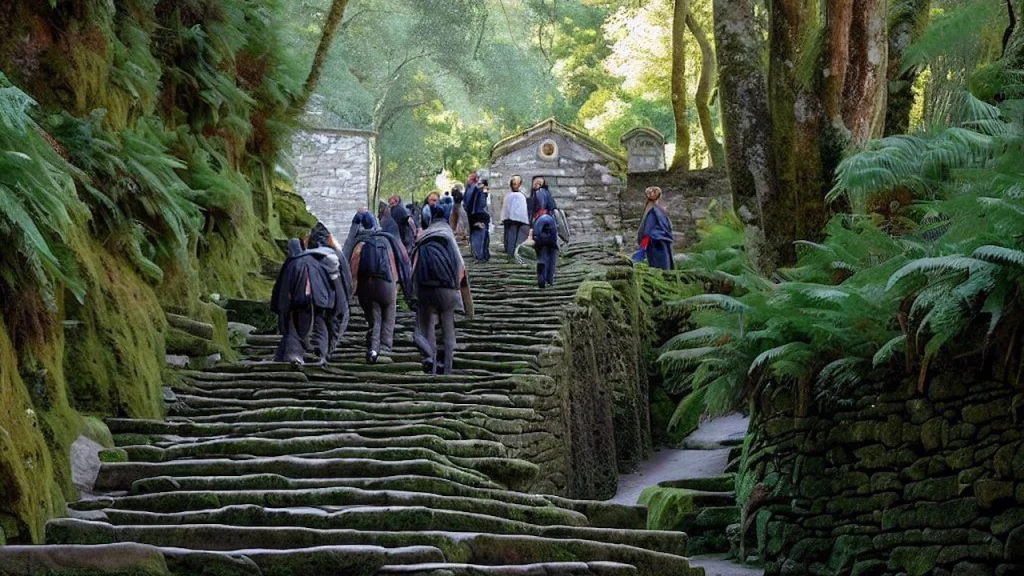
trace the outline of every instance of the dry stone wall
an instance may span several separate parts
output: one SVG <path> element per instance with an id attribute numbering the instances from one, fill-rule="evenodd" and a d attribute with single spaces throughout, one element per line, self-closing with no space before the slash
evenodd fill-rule
<path id="1" fill-rule="evenodd" d="M 674 228 L 677 248 L 685 248 L 697 241 L 697 223 L 717 210 L 729 210 L 733 206 L 727 176 L 723 171 L 701 170 L 681 174 L 663 171 L 630 174 L 620 202 L 623 226 L 627 236 L 627 246 L 639 226 L 646 202 L 644 192 L 648 186 L 660 186 L 663 191 L 662 201 L 669 212 Z"/>
<path id="2" fill-rule="evenodd" d="M 372 205 L 374 142 L 374 133 L 359 131 L 318 129 L 301 132 L 294 139 L 292 160 L 296 169 L 296 191 L 305 201 L 310 212 L 337 234 L 346 233 L 352 217 L 359 207 Z"/>
<path id="3" fill-rule="evenodd" d="M 745 465 L 747 491 L 758 481 L 771 490 L 760 509 L 749 516 L 759 535 L 759 543 L 769 576 L 810 574 L 984 576 L 1024 574 L 1024 397 L 1017 387 L 951 371 L 930 381 L 926 395 L 916 393 L 916 378 L 902 382 L 897 379 L 860 388 L 853 399 L 834 407 L 813 409 L 809 417 L 795 418 L 789 393 L 779 392 L 765 404 L 771 409 L 754 423 Z"/>

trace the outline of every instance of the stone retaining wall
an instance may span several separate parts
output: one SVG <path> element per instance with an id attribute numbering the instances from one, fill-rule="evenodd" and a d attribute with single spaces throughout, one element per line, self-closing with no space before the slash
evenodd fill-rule
<path id="1" fill-rule="evenodd" d="M 372 195 L 374 183 L 374 134 L 370 132 L 343 130 L 316 129 L 298 133 L 294 138 L 292 159 L 296 170 L 296 191 L 305 201 L 310 212 L 335 233 L 343 237 L 347 232 L 352 217 L 358 208 L 372 205 Z"/>
<path id="2" fill-rule="evenodd" d="M 855 398 L 836 407 L 813 407 L 808 417 L 795 418 L 789 392 L 776 393 L 765 405 L 769 410 L 755 421 L 745 464 L 748 491 L 756 479 L 772 490 L 753 520 L 768 574 L 939 575 L 971 576 L 1024 574 L 1024 395 L 1011 385 L 950 371 L 932 379 L 925 394 L 917 394 L 917 377 L 858 387 Z"/>
<path id="3" fill-rule="evenodd" d="M 646 202 L 645 191 L 648 186 L 662 187 L 663 199 L 673 224 L 677 248 L 685 248 L 697 241 L 697 222 L 709 216 L 714 208 L 721 210 L 731 209 L 732 203 L 728 179 L 724 171 L 700 170 L 681 174 L 665 171 L 630 174 L 620 199 L 623 228 L 626 234 L 627 245 L 632 246 Z"/>
<path id="4" fill-rule="evenodd" d="M 642 345 L 638 303 L 632 269 L 628 267 L 612 267 L 605 272 L 603 281 L 587 281 L 581 286 L 574 303 L 568 307 L 565 323 L 559 338 L 561 345 L 542 357 L 543 372 L 552 377 L 561 401 L 559 416 L 563 427 L 558 457 L 545 466 L 553 471 L 548 477 L 554 478 L 557 492 L 573 498 L 606 499 L 616 495 L 619 473 L 630 473 L 651 451 L 647 380 Z"/>

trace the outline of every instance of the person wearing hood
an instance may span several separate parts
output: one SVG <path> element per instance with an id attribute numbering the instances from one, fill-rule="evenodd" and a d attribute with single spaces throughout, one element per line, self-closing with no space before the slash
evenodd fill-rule
<path id="1" fill-rule="evenodd" d="M 389 202 L 391 216 L 398 228 L 399 238 L 407 249 L 407 251 L 411 251 L 415 243 L 416 235 L 416 224 L 407 208 L 403 205 L 399 196 L 395 195 L 390 197 Z"/>
<path id="2" fill-rule="evenodd" d="M 274 286 L 271 299 L 271 311 L 278 315 L 279 331 L 282 337 L 274 357 L 275 361 L 304 364 L 305 342 L 311 331 L 314 335 L 314 346 L 321 365 L 328 361 L 330 329 L 327 324 L 338 304 L 337 290 L 340 283 L 336 254 L 332 264 L 331 257 L 319 252 L 304 250 L 300 239 L 291 239 L 288 248 L 288 256 L 281 268 Z"/>
<path id="3" fill-rule="evenodd" d="M 353 220 L 350 241 L 346 243 L 346 254 L 356 279 L 355 293 L 368 324 L 366 340 L 366 359 L 369 364 L 376 364 L 380 357 L 389 357 L 392 351 L 399 285 L 408 300 L 412 298 L 412 275 L 410 259 L 403 244 L 395 237 L 379 229 L 373 217 L 367 212 L 358 212 Z"/>
<path id="4" fill-rule="evenodd" d="M 477 262 L 487 262 L 490 257 L 489 245 L 490 243 L 489 228 L 491 220 L 487 202 L 489 190 L 487 181 L 479 182 L 476 172 L 471 174 L 464 202 L 469 221 L 470 242 L 474 257 Z"/>
<path id="5" fill-rule="evenodd" d="M 443 222 L 443 208 L 433 207 L 432 224 L 419 239 L 413 253 L 413 286 L 417 302 L 416 313 L 417 318 L 414 341 L 424 358 L 424 371 L 430 374 L 451 374 L 454 350 L 456 343 L 454 315 L 460 307 L 471 318 L 473 314 L 472 300 L 466 268 L 452 229 Z M 437 349 L 436 330 L 439 321 L 441 326 L 444 345 L 443 353 Z"/>
<path id="6" fill-rule="evenodd" d="M 333 236 L 323 223 L 318 222 L 311 232 L 307 243 L 308 251 L 324 256 L 322 262 L 328 267 L 331 279 L 335 284 L 336 303 L 325 323 L 327 331 L 324 335 L 314 331 L 314 342 L 320 342 L 327 341 L 326 356 L 320 348 L 321 355 L 325 357 L 334 351 L 347 330 L 350 319 L 350 311 L 349 304 L 354 291 L 354 285 L 351 270 L 348 262 Z"/>
<path id="7" fill-rule="evenodd" d="M 510 260 L 521 263 L 517 250 L 520 245 L 524 243 L 529 235 L 530 227 L 530 218 L 526 196 L 522 191 L 522 176 L 514 175 L 510 181 L 510 191 L 506 195 L 502 206 L 501 217 L 504 233 L 504 243 L 505 251 Z"/>
<path id="8" fill-rule="evenodd" d="M 638 249 L 633 256 L 633 261 L 640 262 L 646 259 L 651 267 L 667 270 L 672 270 L 674 266 L 673 251 L 673 234 L 672 225 L 666 210 L 661 203 L 662 191 L 660 187 L 648 187 L 645 192 L 647 200 L 637 237 Z"/>

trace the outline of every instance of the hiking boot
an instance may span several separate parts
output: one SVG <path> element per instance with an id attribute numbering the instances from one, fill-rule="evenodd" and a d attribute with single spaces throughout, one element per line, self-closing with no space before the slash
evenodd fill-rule
<path id="1" fill-rule="evenodd" d="M 379 358 L 379 352 L 372 350 L 367 351 L 367 363 L 372 365 L 377 363 Z"/>

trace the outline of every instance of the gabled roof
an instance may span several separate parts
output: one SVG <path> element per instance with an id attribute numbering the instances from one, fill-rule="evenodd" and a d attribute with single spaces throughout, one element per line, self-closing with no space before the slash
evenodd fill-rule
<path id="1" fill-rule="evenodd" d="M 666 142 L 664 137 L 657 129 L 646 127 L 637 127 L 624 134 L 620 139 L 620 143 L 624 143 L 633 138 L 642 134 L 650 136 L 662 143 Z"/>
<path id="2" fill-rule="evenodd" d="M 626 163 L 626 158 L 619 152 L 589 135 L 581 129 L 564 124 L 553 118 L 549 118 L 528 129 L 503 139 L 493 146 L 491 153 L 492 159 L 506 154 L 520 145 L 536 136 L 546 133 L 555 133 L 580 143 L 598 155 L 609 161 L 622 165 Z"/>

